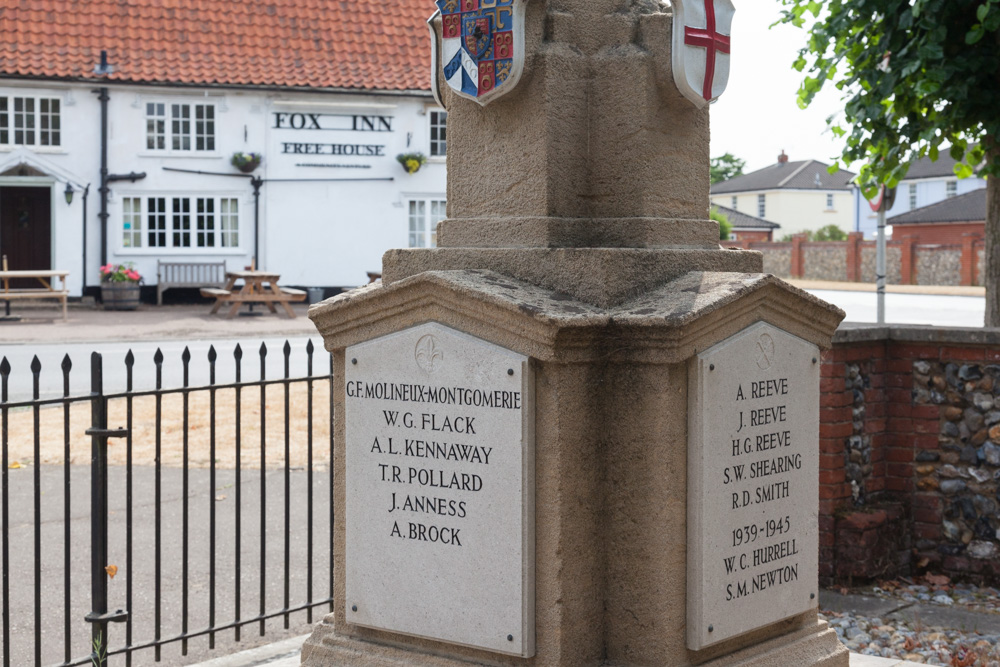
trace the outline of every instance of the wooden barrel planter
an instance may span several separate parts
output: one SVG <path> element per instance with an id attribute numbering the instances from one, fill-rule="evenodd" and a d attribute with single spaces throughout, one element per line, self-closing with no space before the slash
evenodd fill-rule
<path id="1" fill-rule="evenodd" d="M 105 310 L 134 310 L 138 309 L 140 302 L 140 287 L 138 283 L 102 283 L 101 288 L 101 297 Z"/>

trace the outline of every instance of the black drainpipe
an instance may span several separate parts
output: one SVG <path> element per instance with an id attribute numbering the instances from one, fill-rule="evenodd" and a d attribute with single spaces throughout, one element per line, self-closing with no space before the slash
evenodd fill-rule
<path id="1" fill-rule="evenodd" d="M 87 287 L 87 268 L 87 203 L 90 185 L 89 182 L 83 192 L 82 206 L 83 210 L 82 221 L 83 245 L 82 256 L 82 288 L 81 293 L 85 294 Z"/>
<path id="2" fill-rule="evenodd" d="M 262 270 L 259 259 L 259 209 L 260 189 L 265 181 L 260 177 L 252 177 L 251 182 L 254 192 L 254 268 L 257 270 Z"/>
<path id="3" fill-rule="evenodd" d="M 108 88 L 103 87 L 96 91 L 101 105 L 101 156 L 100 179 L 100 210 L 99 214 L 101 238 L 100 257 L 101 257 L 101 266 L 107 265 L 107 244 L 108 196 L 109 192 L 108 183 L 108 107 L 109 95 Z"/>

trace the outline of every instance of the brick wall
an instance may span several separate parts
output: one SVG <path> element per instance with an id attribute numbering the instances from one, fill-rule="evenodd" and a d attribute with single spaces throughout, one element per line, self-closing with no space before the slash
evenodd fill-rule
<path id="1" fill-rule="evenodd" d="M 871 283 L 875 281 L 876 245 L 874 241 L 864 241 L 861 233 L 851 233 L 847 242 L 808 242 L 803 235 L 796 235 L 790 243 L 753 242 L 747 240 L 724 241 L 723 246 L 760 251 L 763 255 L 765 272 L 784 277 Z M 980 234 L 966 234 L 960 237 L 958 244 L 942 245 L 921 243 L 921 238 L 895 233 L 894 240 L 887 243 L 886 258 L 887 284 L 958 285 L 983 285 L 983 240 Z"/>
<path id="2" fill-rule="evenodd" d="M 958 577 L 1000 584 L 1000 511 L 1000 334 L 1000 330 L 948 329 L 925 327 L 868 327 L 839 329 L 832 349 L 823 355 L 820 419 L 820 578 L 825 583 L 856 578 L 873 578 L 931 570 Z"/>

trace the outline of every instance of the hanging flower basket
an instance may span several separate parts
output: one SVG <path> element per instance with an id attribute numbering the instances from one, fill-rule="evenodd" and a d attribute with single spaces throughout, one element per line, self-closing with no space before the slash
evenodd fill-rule
<path id="1" fill-rule="evenodd" d="M 116 265 L 110 264 L 100 267 L 101 283 L 101 300 L 106 310 L 136 310 L 140 303 L 140 285 L 142 278 L 140 274 L 134 270 L 132 262 Z"/>
<path id="2" fill-rule="evenodd" d="M 262 158 L 262 154 L 258 153 L 252 153 L 235 152 L 231 159 L 231 164 L 243 173 L 252 173 L 261 164 Z"/>
<path id="3" fill-rule="evenodd" d="M 425 155 L 421 153 L 406 153 L 397 155 L 396 159 L 401 164 L 408 174 L 414 174 L 426 163 L 427 159 Z"/>

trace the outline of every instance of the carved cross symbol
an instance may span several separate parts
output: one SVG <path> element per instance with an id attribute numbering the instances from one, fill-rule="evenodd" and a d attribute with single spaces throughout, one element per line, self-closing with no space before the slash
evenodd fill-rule
<path id="1" fill-rule="evenodd" d="M 707 25 L 706 29 L 694 28 L 689 26 L 685 26 L 685 44 L 693 46 L 706 48 L 706 69 L 704 85 L 702 94 L 705 100 L 711 100 L 715 74 L 717 52 L 730 54 L 730 36 L 717 33 L 714 0 L 704 0 L 706 9 Z"/>
<path id="2" fill-rule="evenodd" d="M 756 357 L 756 362 L 759 368 L 763 370 L 770 368 L 774 351 L 774 340 L 767 334 L 762 334 L 758 339 L 756 345 L 757 350 Z"/>

